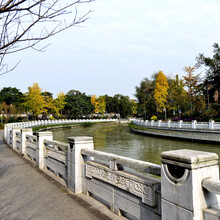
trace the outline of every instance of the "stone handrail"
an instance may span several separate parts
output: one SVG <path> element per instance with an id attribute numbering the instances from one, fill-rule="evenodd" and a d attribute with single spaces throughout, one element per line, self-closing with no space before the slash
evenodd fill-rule
<path id="1" fill-rule="evenodd" d="M 66 124 L 83 123 L 87 123 L 92 122 L 90 123 L 99 122 L 116 122 L 119 120 L 117 119 L 61 119 L 63 120 L 59 119 L 61 120 L 41 120 L 35 121 L 23 122 L 9 123 L 5 125 L 13 127 L 28 128 L 42 126 L 47 125 L 51 125 Z"/>
<path id="2" fill-rule="evenodd" d="M 187 129 L 191 129 L 214 130 L 220 130 L 220 124 L 216 122 L 216 123 L 212 120 L 211 120 L 208 122 L 198 122 L 195 120 L 194 120 L 190 122 L 185 122 L 181 120 L 177 122 L 172 122 L 174 121 L 169 120 L 166 122 L 164 122 L 161 120 L 156 121 L 152 120 L 150 121 L 146 120 L 146 121 L 139 119 L 133 119 L 132 121 L 134 125 L 136 125 L 148 128 L 149 127 L 156 127 L 161 128 L 159 127 L 166 128 L 172 128 Z"/>
<path id="3" fill-rule="evenodd" d="M 207 178 L 202 181 L 202 186 L 207 190 L 212 193 L 220 195 L 220 180 L 217 179 Z"/>
<path id="4" fill-rule="evenodd" d="M 52 147 L 54 150 L 66 152 L 67 150 L 68 145 L 69 144 L 65 143 L 59 141 L 51 140 L 44 140 L 44 144 L 46 148 L 46 149 L 50 150 Z"/>
<path id="5" fill-rule="evenodd" d="M 94 150 L 93 138 L 81 136 L 68 138 L 68 144 L 53 140 L 52 132 L 38 132 L 35 137 L 31 128 L 23 128 L 7 126 L 5 128 L 6 137 L 5 141 L 22 156 L 34 163 L 40 169 L 57 180 L 57 179 L 75 193 L 83 193 L 91 196 L 103 203 L 108 204 L 111 211 L 129 218 L 142 220 L 147 219 L 151 220 L 170 219 L 205 220 L 220 219 L 220 210 L 218 209 L 219 197 L 215 194 L 220 194 L 220 188 L 218 158 L 218 154 L 185 149 L 163 152 L 161 155 L 162 166 L 146 162 Z M 143 175 L 143 172 L 155 175 Z"/>
<path id="6" fill-rule="evenodd" d="M 151 174 L 160 176 L 161 174 L 161 166 L 156 164 L 151 163 L 133 159 L 113 154 L 94 150 L 82 149 L 81 153 L 84 155 L 106 161 L 110 161 L 110 168 L 114 164 L 115 167 L 119 166 L 122 168 L 121 166 L 125 166 L 134 169 L 139 170 L 139 171 Z"/>

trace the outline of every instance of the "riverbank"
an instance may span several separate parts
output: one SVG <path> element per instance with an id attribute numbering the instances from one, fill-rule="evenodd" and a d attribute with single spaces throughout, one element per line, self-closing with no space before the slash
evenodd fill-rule
<path id="1" fill-rule="evenodd" d="M 210 130 L 198 130 L 191 129 L 165 128 L 159 127 L 161 128 L 155 127 L 150 127 L 148 128 L 130 124 L 129 126 L 131 131 L 132 132 L 137 134 L 153 136 L 157 136 L 165 138 L 174 139 L 179 139 L 191 141 L 202 142 L 212 143 L 216 144 L 220 144 L 220 131 Z"/>
<path id="2" fill-rule="evenodd" d="M 1 208 L 0 217 L 2 219 L 57 219 L 88 220 L 86 219 L 96 220 L 125 219 L 115 215 L 107 209 L 108 208 L 89 197 L 81 194 L 76 195 L 71 192 L 64 186 L 58 183 L 44 172 L 33 166 L 34 165 L 21 157 L 17 153 L 7 146 L 3 140 L 3 131 L 0 131 L 0 172 L 1 180 L 0 184 L 1 190 L 0 196 L 1 196 L 0 204 Z"/>

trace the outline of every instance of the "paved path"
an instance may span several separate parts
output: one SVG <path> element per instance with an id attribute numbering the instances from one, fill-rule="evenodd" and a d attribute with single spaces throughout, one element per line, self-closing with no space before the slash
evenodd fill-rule
<path id="1" fill-rule="evenodd" d="M 119 219 L 121 218 L 111 213 L 112 217 L 107 217 L 109 213 L 105 210 L 108 214 L 106 215 L 98 211 L 90 204 L 81 199 L 80 196 L 72 195 L 67 192 L 65 187 L 59 184 L 51 178 L 49 177 L 37 168 L 34 168 L 31 164 L 21 157 L 5 144 L 3 140 L 3 131 L 0 131 L 0 219 L 35 219 L 56 220 L 54 219 L 64 220 L 68 219 L 75 220 L 95 220 L 99 219 L 103 220 L 112 219 Z M 104 208 L 100 206 L 100 210 Z"/>

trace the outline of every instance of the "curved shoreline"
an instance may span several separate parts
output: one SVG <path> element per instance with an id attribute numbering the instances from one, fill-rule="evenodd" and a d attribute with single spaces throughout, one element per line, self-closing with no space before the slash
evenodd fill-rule
<path id="1" fill-rule="evenodd" d="M 220 144 L 220 131 L 200 130 L 196 130 L 188 129 L 190 130 L 184 129 L 180 129 L 156 128 L 144 128 L 135 126 L 135 128 L 131 128 L 131 132 L 142 135 L 156 136 L 158 137 L 172 139 L 177 139 L 189 141 L 203 142 L 216 144 Z"/>

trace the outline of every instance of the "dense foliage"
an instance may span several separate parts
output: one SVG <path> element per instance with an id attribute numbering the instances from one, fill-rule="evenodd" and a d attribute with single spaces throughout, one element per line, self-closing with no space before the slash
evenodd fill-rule
<path id="1" fill-rule="evenodd" d="M 57 95 L 57 98 L 53 98 L 53 94 L 47 91 L 43 92 L 38 83 L 34 83 L 31 87 L 28 87 L 28 92 L 22 94 L 18 89 L 9 87 L 3 88 L 0 92 L 0 114 L 2 114 L 2 121 L 6 122 L 14 120 L 13 118 L 19 117 L 19 121 L 23 116 L 23 119 L 41 119 L 70 118 L 94 118 L 121 117 L 128 117 L 136 115 L 137 111 L 137 104 L 134 100 L 130 100 L 128 96 L 124 96 L 118 94 L 113 97 L 106 95 L 97 97 L 96 95 L 90 96 L 86 95 L 86 94 L 76 90 L 71 90 L 66 94 L 60 91 Z"/>
<path id="2" fill-rule="evenodd" d="M 207 57 L 203 54 L 199 54 L 196 58 L 197 63 L 192 67 L 187 65 L 183 69 L 183 75 L 182 79 L 177 73 L 173 78 L 166 76 L 161 70 L 151 76 L 151 78 L 146 78 L 141 81 L 139 85 L 135 87 L 135 95 L 138 100 L 132 100 L 127 96 L 117 94 L 112 97 L 107 95 L 96 96 L 96 95 L 89 96 L 82 92 L 75 90 L 71 90 L 66 94 L 60 91 L 56 98 L 53 98 L 53 94 L 47 91 L 43 92 L 37 83 L 28 88 L 28 92 L 23 94 L 18 88 L 4 87 L 0 92 L 0 110 L 2 122 L 12 121 L 14 117 L 21 117 L 18 120 L 25 117 L 31 119 L 77 118 L 108 117 L 120 117 L 124 118 L 129 117 L 141 117 L 149 119 L 153 117 L 159 119 L 167 119 L 167 117 L 177 120 L 183 119 L 188 120 L 196 119 L 209 120 L 211 117 L 220 122 L 220 97 L 219 93 L 220 83 L 220 48 L 217 43 L 213 45 L 213 57 Z M 200 67 L 205 67 L 205 75 L 202 79 L 199 71 Z"/>
<path id="3" fill-rule="evenodd" d="M 136 86 L 136 91 L 135 95 L 138 100 L 138 116 L 150 119 L 153 115 L 157 115 L 160 120 L 166 118 L 166 113 L 170 118 L 178 120 L 180 119 L 189 120 L 195 119 L 208 120 L 214 117 L 217 121 L 220 116 L 219 94 L 220 82 L 220 48 L 218 44 L 214 44 L 213 57 L 207 57 L 203 54 L 199 54 L 196 58 L 197 62 L 194 67 L 186 66 L 182 69 L 184 74 L 181 79 L 178 74 L 173 78 L 167 77 L 160 71 L 153 75 L 151 79 L 146 78 L 140 82 L 140 86 Z M 205 67 L 205 75 L 202 79 L 199 71 L 199 67 L 200 67 Z"/>

